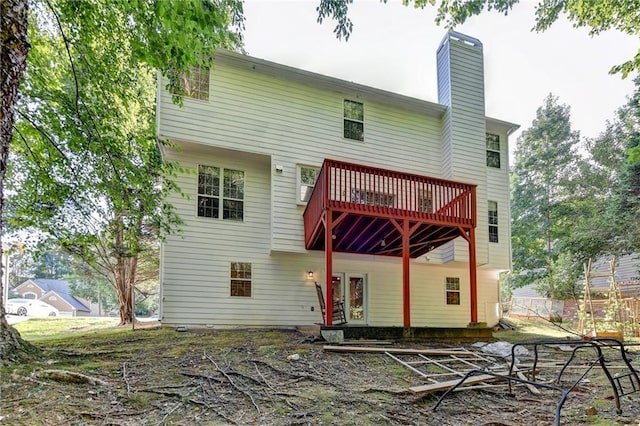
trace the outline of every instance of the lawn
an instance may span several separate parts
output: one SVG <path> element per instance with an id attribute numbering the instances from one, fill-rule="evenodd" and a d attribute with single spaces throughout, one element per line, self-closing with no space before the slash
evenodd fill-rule
<path id="1" fill-rule="evenodd" d="M 82 425 L 305 424 L 456 424 L 530 424 L 533 418 L 537 424 L 552 424 L 559 394 L 551 392 L 531 396 L 525 388 L 516 388 L 510 395 L 505 387 L 457 392 L 436 413 L 431 409 L 439 394 L 412 395 L 408 387 L 424 384 L 425 380 L 385 354 L 335 353 L 323 351 L 323 342 L 314 342 L 307 336 L 293 330 L 244 329 L 232 330 L 191 330 L 179 332 L 172 328 L 160 328 L 153 322 L 133 330 L 129 327 L 118 327 L 114 319 L 57 318 L 53 319 L 31 319 L 16 325 L 22 336 L 40 349 L 38 357 L 28 362 L 0 367 L 0 423 L 16 425 L 78 424 Z M 563 424 L 637 424 L 640 420 L 639 394 L 623 400 L 623 415 L 617 415 L 602 375 L 590 374 L 588 383 L 568 399 L 562 414 Z M 517 331 L 504 330 L 496 333 L 497 338 L 516 342 L 542 338 L 564 338 L 552 324 L 539 321 L 514 321 Z M 398 342 L 392 347 L 433 348 L 452 348 L 464 345 L 456 342 Z M 297 360 L 289 361 L 291 354 L 297 354 Z"/>

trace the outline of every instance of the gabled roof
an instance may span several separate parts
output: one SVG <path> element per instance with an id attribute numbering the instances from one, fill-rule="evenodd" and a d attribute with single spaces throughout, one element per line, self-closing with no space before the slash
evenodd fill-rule
<path id="1" fill-rule="evenodd" d="M 40 299 L 43 299 L 52 294 L 62 299 L 66 302 L 73 308 L 80 311 L 90 312 L 90 308 L 88 307 L 73 296 L 72 296 L 67 293 L 60 293 L 54 290 L 50 290 L 43 295 Z"/>
<path id="2" fill-rule="evenodd" d="M 65 280 L 50 279 L 36 278 L 36 279 L 29 280 L 33 282 L 39 286 L 45 293 L 49 291 L 54 291 L 60 294 L 60 293 L 69 294 L 69 283 Z"/>

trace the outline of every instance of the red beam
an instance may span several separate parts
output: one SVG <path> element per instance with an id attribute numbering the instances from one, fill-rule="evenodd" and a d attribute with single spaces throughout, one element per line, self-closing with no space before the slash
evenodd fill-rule
<path id="1" fill-rule="evenodd" d="M 473 227 L 469 229 L 469 257 L 470 279 L 470 293 L 471 323 L 477 323 L 478 321 L 477 290 L 477 280 L 476 257 L 475 234 L 475 230 Z"/>
<path id="2" fill-rule="evenodd" d="M 332 236 L 333 232 L 333 227 L 332 212 L 326 209 L 325 214 L 325 287 L 326 291 L 325 296 L 326 299 L 325 304 L 325 325 L 330 327 L 333 323 L 332 315 L 333 311 L 333 297 L 332 280 L 333 272 L 332 264 L 333 244 L 333 240 Z"/>
<path id="3" fill-rule="evenodd" d="M 410 327 L 410 246 L 409 242 L 410 238 L 409 220 L 405 219 L 403 222 L 402 234 L 403 238 L 403 290 L 403 319 L 404 327 L 406 328 Z"/>

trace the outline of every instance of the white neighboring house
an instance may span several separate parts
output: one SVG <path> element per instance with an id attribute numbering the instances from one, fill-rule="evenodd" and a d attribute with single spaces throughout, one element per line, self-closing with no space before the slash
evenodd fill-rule
<path id="1" fill-rule="evenodd" d="M 519 126 L 485 116 L 483 46 L 478 40 L 452 31 L 445 36 L 437 51 L 438 103 L 429 102 L 235 53 L 218 51 L 213 69 L 199 69 L 183 79 L 186 92 L 183 108 L 173 104 L 164 79 L 160 79 L 157 112 L 158 137 L 176 144 L 162 152 L 166 160 L 179 162 L 187 171 L 176 178 L 186 197 L 174 193 L 170 200 L 184 221 L 181 234 L 168 237 L 161 250 L 161 320 L 168 325 L 199 326 L 296 326 L 322 322 L 314 282 L 321 283 L 327 303 L 337 298 L 344 302 L 349 325 L 463 328 L 484 323 L 492 327 L 499 319 L 498 275 L 511 267 L 508 161 L 508 136 Z M 333 324 L 328 311 L 325 325 Z"/>

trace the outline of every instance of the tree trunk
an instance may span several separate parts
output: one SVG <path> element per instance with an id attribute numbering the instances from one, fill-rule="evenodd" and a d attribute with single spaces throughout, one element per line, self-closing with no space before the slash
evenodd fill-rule
<path id="1" fill-rule="evenodd" d="M 138 258 L 137 256 L 126 258 L 118 259 L 118 272 L 116 275 L 116 293 L 118 298 L 120 319 L 120 325 L 126 325 L 131 324 L 135 321 L 134 304 L 134 299 L 135 279 L 137 270 Z"/>
<path id="2" fill-rule="evenodd" d="M 15 119 L 15 107 L 18 97 L 20 81 L 27 64 L 27 57 L 30 46 L 28 38 L 28 0 L 0 0 L 0 167 L 0 259 L 2 255 L 2 236 L 4 232 L 4 193 L 5 179 Z M 19 333 L 8 324 L 4 305 L 4 297 L 0 297 L 0 357 L 3 361 L 17 359 L 21 353 L 32 352 L 34 348 L 26 342 L 21 339 Z M 0 264 L 0 295 L 4 294 L 3 287 L 4 283 L 3 274 L 7 273 Z"/>
<path id="3" fill-rule="evenodd" d="M 116 239 L 115 243 L 117 255 L 114 277 L 115 287 L 119 305 L 120 325 L 126 325 L 131 324 L 135 321 L 134 304 L 134 291 L 136 279 L 138 260 L 138 255 L 126 256 L 125 252 L 122 248 L 122 232 L 116 233 Z"/>

